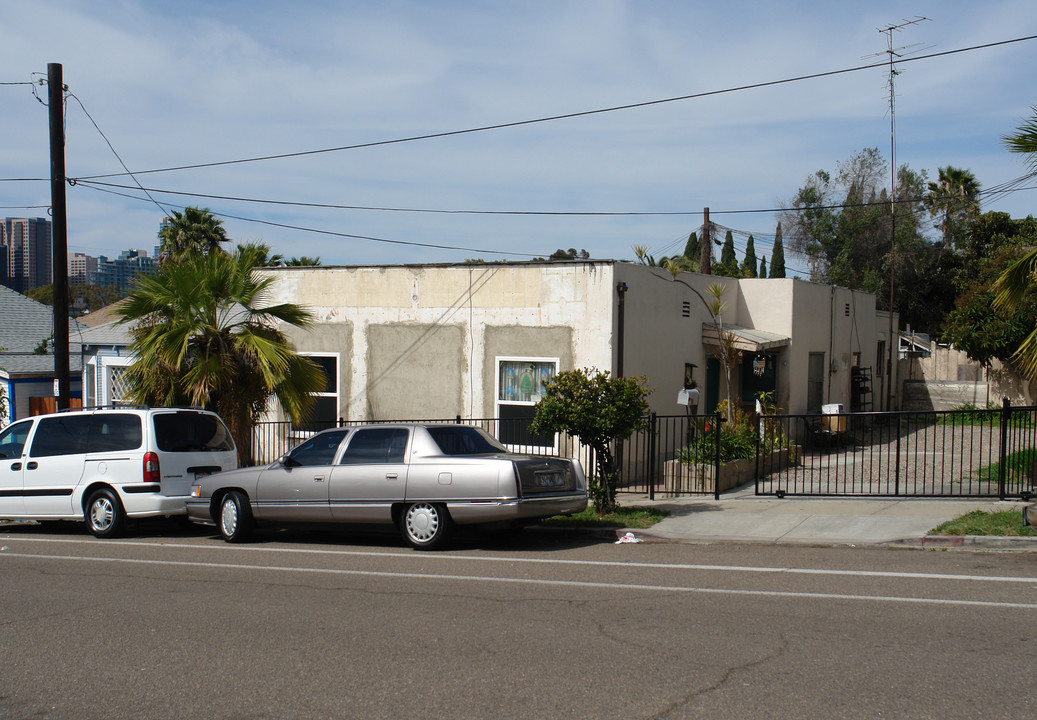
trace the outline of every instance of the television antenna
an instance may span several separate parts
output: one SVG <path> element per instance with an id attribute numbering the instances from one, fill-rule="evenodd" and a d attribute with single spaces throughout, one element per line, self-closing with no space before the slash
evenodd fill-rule
<path id="1" fill-rule="evenodd" d="M 890 195 L 890 261 L 889 318 L 888 347 L 886 381 L 887 385 L 886 400 L 886 410 L 891 409 L 893 393 L 893 380 L 894 336 L 893 316 L 894 308 L 895 249 L 896 174 L 897 170 L 895 148 L 895 78 L 899 73 L 895 64 L 897 59 L 903 57 L 904 51 L 922 44 L 920 43 L 894 48 L 893 41 L 893 33 L 898 32 L 905 28 L 929 20 L 921 15 L 916 18 L 882 28 L 878 28 L 879 32 L 886 35 L 887 43 L 887 50 L 870 57 L 887 55 L 889 59 L 888 85 L 889 91 L 890 143 L 890 170 L 891 176 Z"/>

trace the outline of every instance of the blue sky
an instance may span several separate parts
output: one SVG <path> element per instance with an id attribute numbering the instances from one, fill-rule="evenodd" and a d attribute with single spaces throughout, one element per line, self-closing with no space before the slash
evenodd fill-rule
<path id="1" fill-rule="evenodd" d="M 640 0 L 293 2 L 250 1 L 36 0 L 0 3 L 0 83 L 19 83 L 45 75 L 49 61 L 62 63 L 65 82 L 130 169 L 140 171 L 328 149 L 509 123 L 712 92 L 881 62 L 887 41 L 879 29 L 921 16 L 929 19 L 894 33 L 894 45 L 910 58 L 1037 35 L 1037 3 L 1027 0 L 838 3 L 832 2 L 689 2 Z M 708 205 L 714 221 L 757 237 L 757 254 L 768 255 L 776 217 L 766 211 L 786 203 L 812 171 L 834 168 L 862 148 L 879 147 L 888 160 L 890 141 L 887 70 L 877 69 L 489 131 L 272 160 L 138 175 L 145 188 L 257 200 L 472 213 L 316 208 L 152 193 L 167 209 L 195 203 L 221 214 L 233 240 L 262 240 L 284 255 L 320 256 L 325 264 L 455 262 L 471 258 L 524 260 L 562 248 L 586 249 L 595 258 L 633 259 L 636 244 L 660 255 L 678 253 Z M 1027 174 L 1022 158 L 1007 152 L 1000 141 L 1037 106 L 1037 39 L 900 64 L 896 84 L 897 162 L 931 174 L 946 165 L 970 168 L 988 189 Z M 162 211 L 139 191 L 111 188 L 125 197 L 82 183 L 67 189 L 70 250 L 97 255 L 153 246 Z M 27 85 L 2 85 L 0 115 L 4 149 L 0 179 L 48 177 L 47 111 Z M 123 172 L 117 159 L 78 103 L 68 101 L 66 175 L 77 178 Z M 50 197 L 47 181 L 0 182 L 0 216 L 45 216 Z M 1037 189 L 992 198 L 984 207 L 1022 217 L 1035 211 Z M 103 179 L 103 183 L 135 184 L 128 176 Z"/>

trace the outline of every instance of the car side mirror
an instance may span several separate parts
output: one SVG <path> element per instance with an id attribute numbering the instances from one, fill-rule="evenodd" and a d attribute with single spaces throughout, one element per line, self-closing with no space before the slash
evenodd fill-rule
<path id="1" fill-rule="evenodd" d="M 292 468 L 296 467 L 301 466 L 301 463 L 296 460 L 289 455 L 286 455 L 281 458 L 281 463 L 283 467 L 288 468 Z"/>

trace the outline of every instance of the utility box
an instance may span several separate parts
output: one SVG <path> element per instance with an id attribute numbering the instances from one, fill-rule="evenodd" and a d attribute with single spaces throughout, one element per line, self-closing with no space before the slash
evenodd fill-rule
<path id="1" fill-rule="evenodd" d="M 842 433 L 846 432 L 847 426 L 847 418 L 842 415 L 845 407 L 841 404 L 822 404 L 822 419 L 821 426 L 823 431 L 830 433 Z"/>

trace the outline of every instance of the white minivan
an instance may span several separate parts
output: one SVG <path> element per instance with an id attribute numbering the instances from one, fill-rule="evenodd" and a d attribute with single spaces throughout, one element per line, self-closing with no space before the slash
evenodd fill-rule
<path id="1" fill-rule="evenodd" d="M 185 503 L 192 483 L 208 474 L 238 467 L 236 447 L 229 431 L 217 414 L 194 408 L 151 408 L 131 406 L 96 409 L 77 409 L 23 419 L 0 430 L 0 519 L 61 520 L 84 520 L 96 537 L 115 537 L 122 532 L 127 518 L 186 515 Z"/>

